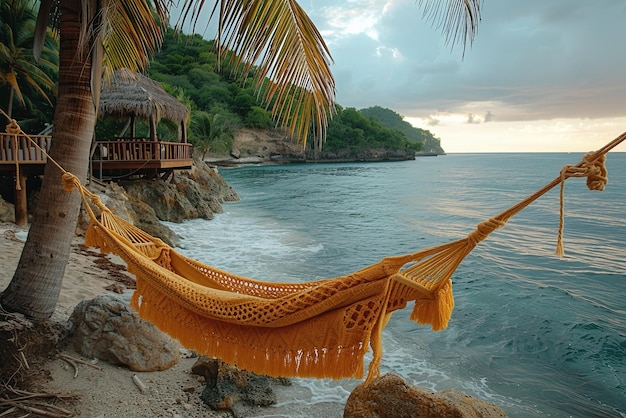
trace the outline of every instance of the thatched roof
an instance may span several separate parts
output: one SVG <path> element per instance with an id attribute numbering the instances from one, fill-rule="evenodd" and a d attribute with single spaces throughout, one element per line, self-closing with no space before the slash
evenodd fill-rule
<path id="1" fill-rule="evenodd" d="M 99 107 L 99 117 L 127 118 L 131 116 L 148 120 L 152 119 L 156 122 L 163 118 L 179 123 L 186 122 L 189 113 L 186 107 L 163 89 L 157 82 L 141 74 L 122 69 L 116 71 L 109 81 L 103 78 Z"/>

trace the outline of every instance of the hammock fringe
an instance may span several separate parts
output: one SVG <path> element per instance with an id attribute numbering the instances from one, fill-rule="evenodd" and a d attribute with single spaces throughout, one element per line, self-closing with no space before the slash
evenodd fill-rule
<path id="1" fill-rule="evenodd" d="M 433 331 L 439 331 L 447 328 L 454 306 L 454 299 L 450 280 L 447 280 L 439 289 L 435 291 L 432 298 L 425 297 L 416 299 L 414 307 L 411 314 L 410 319 L 420 325 L 431 325 Z"/>
<path id="2" fill-rule="evenodd" d="M 275 377 L 287 377 L 292 376 L 339 379 L 345 377 L 363 378 L 364 372 L 363 360 L 367 347 L 367 341 L 354 346 L 321 348 L 316 347 L 289 349 L 284 344 L 298 339 L 298 335 L 306 331 L 297 326 L 286 327 L 282 329 L 258 329 L 253 333 L 245 327 L 208 321 L 204 317 L 181 306 L 144 281 L 138 281 L 138 287 L 131 300 L 131 306 L 139 312 L 141 317 L 151 322 L 180 342 L 184 347 L 218 358 L 243 370 Z"/>

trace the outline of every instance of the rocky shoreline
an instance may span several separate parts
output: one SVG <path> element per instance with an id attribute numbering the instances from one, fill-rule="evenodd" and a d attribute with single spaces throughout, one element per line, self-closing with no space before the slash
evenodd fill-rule
<path id="1" fill-rule="evenodd" d="M 242 129 L 233 137 L 232 150 L 227 154 L 221 154 L 209 153 L 203 160 L 210 165 L 216 167 L 234 167 L 244 165 L 279 164 L 310 163 L 370 162 L 395 161 L 413 160 L 422 154 L 409 150 L 368 149 L 356 152 L 348 150 L 332 151 L 323 150 L 316 155 L 312 150 L 303 148 L 301 144 L 296 143 L 289 139 L 285 133 L 279 130 L 262 130 Z M 438 155 L 432 153 L 422 155 Z"/>

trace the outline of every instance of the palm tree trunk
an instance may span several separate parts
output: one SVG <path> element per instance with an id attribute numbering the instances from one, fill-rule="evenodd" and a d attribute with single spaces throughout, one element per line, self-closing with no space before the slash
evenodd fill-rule
<path id="1" fill-rule="evenodd" d="M 10 118 L 12 115 L 12 111 L 14 95 L 14 89 L 12 86 L 9 90 L 9 95 L 7 109 L 7 113 Z"/>
<path id="2" fill-rule="evenodd" d="M 61 171 L 49 161 L 45 169 L 43 183 L 33 222 L 17 268 L 10 284 L 0 296 L 0 302 L 6 310 L 22 313 L 29 317 L 39 319 L 49 318 L 56 308 L 76 226 L 81 202 L 79 193 L 64 191 L 61 184 Z M 78 176 L 83 183 L 87 173 L 90 147 L 94 129 L 96 116 L 90 82 L 91 74 L 91 58 L 89 50 L 80 50 L 79 42 L 81 15 L 81 0 L 61 0 L 61 29 L 58 101 L 55 114 L 50 156 L 66 170 Z"/>

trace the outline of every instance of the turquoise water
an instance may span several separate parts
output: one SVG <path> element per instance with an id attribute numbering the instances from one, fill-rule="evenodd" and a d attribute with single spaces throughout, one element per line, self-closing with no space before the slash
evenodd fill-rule
<path id="1" fill-rule="evenodd" d="M 564 244 L 566 254 L 564 260 L 554 256 L 559 214 L 558 189 L 550 192 L 511 220 L 506 227 L 495 232 L 466 258 L 453 277 L 456 305 L 448 329 L 437 333 L 408 321 L 410 307 L 394 314 L 384 334 L 382 373 L 393 371 L 415 384 L 433 390 L 457 389 L 499 405 L 510 417 L 626 417 L 626 153 L 611 153 L 608 158 L 609 182 L 604 192 L 587 191 L 584 179 L 570 179 L 566 185 Z M 465 237 L 478 223 L 501 212 L 555 178 L 564 164 L 579 162 L 581 154 L 455 154 L 394 163 L 261 166 L 219 170 L 240 195 L 241 201 L 224 205 L 225 212 L 211 221 L 195 220 L 172 226 L 183 238 L 183 252 L 206 263 L 244 275 L 268 281 L 306 281 L 346 274 L 390 255 L 402 254 Z M 309 407 L 317 402 L 336 403 L 340 412 L 351 389 L 360 382 L 299 379 L 295 383 L 308 387 L 314 395 Z"/>

